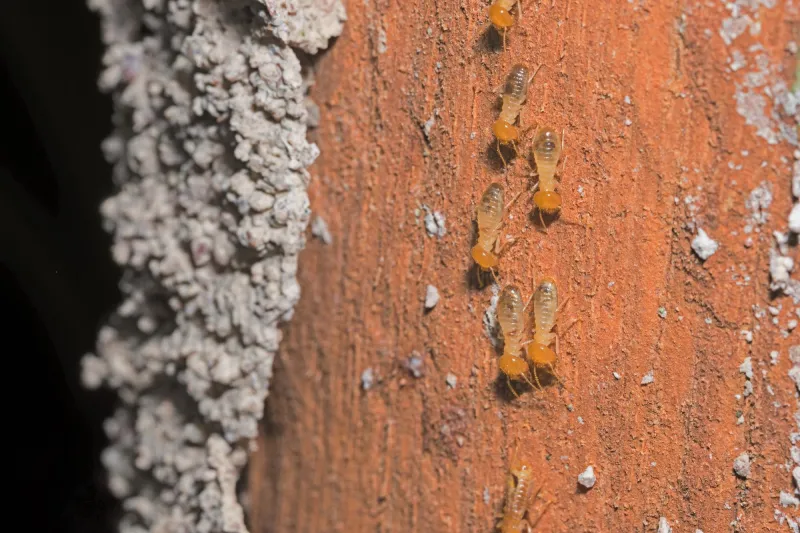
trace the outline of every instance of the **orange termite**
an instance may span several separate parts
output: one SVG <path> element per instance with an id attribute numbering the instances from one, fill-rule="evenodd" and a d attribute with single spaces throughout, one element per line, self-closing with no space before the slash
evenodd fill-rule
<path id="1" fill-rule="evenodd" d="M 522 354 L 524 344 L 523 339 L 525 332 L 525 306 L 519 289 L 513 285 L 509 285 L 502 290 L 498 299 L 496 315 L 503 334 L 504 342 L 504 350 L 499 362 L 499 367 L 502 373 L 506 376 L 509 388 L 516 397 L 516 392 L 509 381 L 522 379 L 532 385 L 528 377 L 529 366 Z"/>
<path id="2" fill-rule="evenodd" d="M 489 9 L 489 19 L 494 28 L 502 35 L 504 51 L 506 48 L 506 34 L 515 23 L 514 17 L 511 13 L 512 8 L 516 3 L 518 13 L 522 16 L 521 0 L 495 0 Z"/>
<path id="3" fill-rule="evenodd" d="M 538 178 L 537 189 L 533 199 L 538 210 L 541 223 L 545 226 L 542 213 L 550 215 L 556 214 L 561 208 L 562 202 L 560 194 L 555 191 L 556 185 L 556 169 L 563 147 L 563 140 L 559 138 L 558 133 L 551 128 L 546 127 L 536 133 L 532 147 L 532 154 L 537 168 Z"/>
<path id="4" fill-rule="evenodd" d="M 501 533 L 520 533 L 524 530 L 530 531 L 531 527 L 530 521 L 524 517 L 527 512 L 530 518 L 529 508 L 538 496 L 541 486 L 534 494 L 533 470 L 530 464 L 520 460 L 514 459 L 511 465 L 507 482 L 506 499 L 504 508 L 503 517 L 497 528 Z M 537 524 L 544 514 L 546 510 L 536 519 Z"/>
<path id="5" fill-rule="evenodd" d="M 537 384 L 541 388 L 536 369 L 541 368 L 547 368 L 558 381 L 563 383 L 554 370 L 557 361 L 558 343 L 558 335 L 552 331 L 555 327 L 559 308 L 558 301 L 558 292 L 555 280 L 549 277 L 543 279 L 536 288 L 533 297 L 534 321 L 534 335 L 532 341 L 527 344 L 526 350 L 529 361 L 533 369 L 533 375 Z M 549 347 L 555 340 L 556 346 L 555 352 Z"/>
<path id="6" fill-rule="evenodd" d="M 522 107 L 525 103 L 529 87 L 541 67 L 541 64 L 532 75 L 527 67 L 521 64 L 516 64 L 511 69 L 503 89 L 502 100 L 502 107 L 498 119 L 493 123 L 492 130 L 497 142 L 497 151 L 504 165 L 508 166 L 500 148 L 500 144 L 510 144 L 518 154 L 516 143 L 519 138 L 519 129 L 514 125 L 519 117 Z"/>
<path id="7" fill-rule="evenodd" d="M 481 271 L 489 270 L 496 279 L 495 270 L 499 262 L 499 258 L 506 249 L 517 241 L 513 241 L 504 247 L 500 247 L 500 232 L 506 211 L 516 200 L 520 196 L 519 192 L 508 205 L 504 204 L 504 187 L 497 183 L 492 183 L 483 194 L 477 209 L 478 236 L 476 245 L 471 249 L 471 255 Z"/>

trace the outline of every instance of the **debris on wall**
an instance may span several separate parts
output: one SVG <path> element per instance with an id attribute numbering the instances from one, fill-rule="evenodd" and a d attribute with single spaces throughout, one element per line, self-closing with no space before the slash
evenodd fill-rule
<path id="1" fill-rule="evenodd" d="M 318 148 L 305 139 L 309 120 L 301 62 L 288 44 L 314 54 L 341 32 L 345 10 L 340 1 L 204 0 L 89 0 L 89 6 L 100 14 L 106 51 L 99 86 L 113 95 L 115 132 L 102 144 L 119 191 L 101 206 L 106 228 L 113 236 L 112 258 L 125 269 L 120 285 L 124 300 L 99 333 L 96 351 L 83 359 L 83 381 L 87 387 L 108 386 L 117 390 L 122 404 L 104 428 L 112 443 L 102 456 L 113 494 L 123 501 L 122 532 L 245 532 L 244 512 L 237 499 L 236 484 L 260 420 L 281 335 L 278 326 L 290 318 L 301 291 L 296 280 L 298 254 L 304 246 L 309 214 L 307 167 L 317 158 Z"/>

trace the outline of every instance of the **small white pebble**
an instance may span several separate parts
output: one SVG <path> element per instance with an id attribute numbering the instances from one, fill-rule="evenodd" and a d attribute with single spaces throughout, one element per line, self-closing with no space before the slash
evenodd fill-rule
<path id="1" fill-rule="evenodd" d="M 447 385 L 450 389 L 455 389 L 457 385 L 457 376 L 451 373 L 448 373 L 445 380 Z"/>
<path id="2" fill-rule="evenodd" d="M 660 517 L 657 533 L 672 533 L 672 529 L 669 524 L 666 518 L 664 517 Z"/>
<path id="3" fill-rule="evenodd" d="M 800 504 L 800 500 L 796 497 L 790 493 L 781 490 L 780 495 L 780 503 L 782 507 L 794 506 L 796 509 Z"/>
<path id="4" fill-rule="evenodd" d="M 589 465 L 583 472 L 578 475 L 578 483 L 582 486 L 587 489 L 591 489 L 595 485 L 596 481 L 596 477 L 593 466 Z"/>
<path id="5" fill-rule="evenodd" d="M 621 375 L 617 372 L 613 372 L 612 374 L 615 379 L 617 380 L 621 379 Z"/>
<path id="6" fill-rule="evenodd" d="M 654 382 L 654 371 L 652 370 L 643 376 L 643 377 L 641 381 L 641 385 L 647 385 Z"/>
<path id="7" fill-rule="evenodd" d="M 581 425 L 584 424 L 584 421 L 582 417 L 578 416 L 577 419 L 577 420 Z"/>
<path id="8" fill-rule="evenodd" d="M 361 385 L 363 390 L 367 391 L 373 386 L 374 382 L 374 372 L 372 368 L 367 368 L 362 372 L 361 379 Z"/>
<path id="9" fill-rule="evenodd" d="M 753 369 L 751 359 L 750 357 L 746 357 L 743 362 L 739 367 L 739 372 L 745 374 L 747 379 L 753 379 Z"/>
<path id="10" fill-rule="evenodd" d="M 718 250 L 719 245 L 716 241 L 709 237 L 707 233 L 702 228 L 698 228 L 698 232 L 691 244 L 692 248 L 701 260 L 705 261 L 713 255 Z"/>
<path id="11" fill-rule="evenodd" d="M 733 465 L 733 469 L 736 475 L 742 479 L 746 479 L 749 477 L 751 466 L 749 455 L 747 453 L 743 453 L 734 460 Z"/>
<path id="12" fill-rule="evenodd" d="M 741 330 L 740 334 L 745 341 L 749 343 L 752 343 L 753 339 L 753 335 L 752 331 L 748 330 Z"/>
<path id="13" fill-rule="evenodd" d="M 434 308 L 438 303 L 440 298 L 438 290 L 435 286 L 431 285 L 427 285 L 426 292 L 425 301 L 424 305 L 426 310 L 430 310 Z"/>

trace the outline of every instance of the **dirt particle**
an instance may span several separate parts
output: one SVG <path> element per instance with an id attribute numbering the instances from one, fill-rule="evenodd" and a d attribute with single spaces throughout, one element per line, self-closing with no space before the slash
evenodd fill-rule
<path id="1" fill-rule="evenodd" d="M 486 505 L 490 504 L 490 494 L 489 490 L 487 486 L 485 486 L 483 490 L 483 500 Z"/>
<path id="2" fill-rule="evenodd" d="M 316 216 L 311 225 L 311 232 L 314 237 L 320 240 L 325 244 L 328 245 L 332 244 L 333 240 L 330 232 L 326 222 L 322 217 Z"/>
<path id="3" fill-rule="evenodd" d="M 413 351 L 411 355 L 408 359 L 406 363 L 407 368 L 414 378 L 420 379 L 423 375 L 423 368 L 424 362 L 422 357 L 417 351 Z"/>
<path id="4" fill-rule="evenodd" d="M 592 488 L 596 482 L 596 477 L 593 466 L 589 465 L 583 472 L 578 475 L 578 483 L 587 490 Z"/>
<path id="5" fill-rule="evenodd" d="M 657 533 L 672 533 L 672 530 L 673 531 L 665 517 L 660 517 L 659 522 Z"/>
<path id="6" fill-rule="evenodd" d="M 374 384 L 374 371 L 371 367 L 364 370 L 361 375 L 361 386 L 363 390 L 367 391 L 371 389 Z"/>
<path id="7" fill-rule="evenodd" d="M 664 307 L 662 306 L 658 308 L 657 312 L 660 318 L 665 319 L 667 316 L 667 309 Z"/>
<path id="8" fill-rule="evenodd" d="M 792 494 L 781 490 L 780 495 L 780 503 L 782 507 L 794 506 L 796 509 L 800 504 L 800 500 Z"/>
<path id="9" fill-rule="evenodd" d="M 426 290 L 425 302 L 424 305 L 426 310 L 432 310 L 438 303 L 440 298 L 438 290 L 435 286 L 428 284 Z"/>
<path id="10" fill-rule="evenodd" d="M 751 462 L 748 453 L 743 453 L 734 460 L 733 465 L 733 470 L 736 475 L 737 476 L 743 479 L 747 479 L 749 477 L 751 468 Z"/>
<path id="11" fill-rule="evenodd" d="M 484 331 L 494 347 L 499 346 L 500 342 L 498 338 L 499 330 L 496 315 L 496 310 L 499 298 L 499 286 L 496 284 L 492 284 L 491 289 L 492 294 L 489 307 L 485 310 L 483 318 Z"/>
<path id="12" fill-rule="evenodd" d="M 644 386 L 650 384 L 654 382 L 654 371 L 652 370 L 650 371 L 644 375 L 641 381 L 641 385 Z"/>
<path id="13" fill-rule="evenodd" d="M 711 257 L 719 248 L 718 242 L 710 238 L 706 232 L 702 228 L 698 228 L 697 233 L 691 244 L 692 248 L 699 258 L 704 261 Z"/>
<path id="14" fill-rule="evenodd" d="M 441 238 L 446 234 L 446 225 L 445 227 L 446 220 L 445 215 L 438 211 L 431 211 L 429 207 L 425 205 L 422 206 L 426 213 L 424 220 L 426 230 L 429 236 Z"/>
<path id="15" fill-rule="evenodd" d="M 752 379 L 753 375 L 753 369 L 751 359 L 750 357 L 746 357 L 742 363 L 739 368 L 739 372 L 745 374 L 747 379 Z"/>

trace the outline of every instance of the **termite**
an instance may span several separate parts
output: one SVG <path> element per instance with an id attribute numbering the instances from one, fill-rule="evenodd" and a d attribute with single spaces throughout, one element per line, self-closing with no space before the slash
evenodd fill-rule
<path id="1" fill-rule="evenodd" d="M 503 222 L 505 213 L 518 198 L 519 194 L 506 206 L 504 202 L 504 187 L 497 183 L 492 183 L 483 194 L 477 209 L 478 236 L 476 245 L 471 249 L 471 255 L 481 271 L 490 270 L 496 281 L 495 270 L 499 262 L 499 256 L 517 241 L 510 242 L 504 247 L 500 247 L 500 232 Z"/>
<path id="2" fill-rule="evenodd" d="M 528 89 L 542 65 L 540 65 L 532 75 L 527 67 L 521 64 L 517 64 L 512 67 L 504 86 L 502 97 L 502 106 L 499 117 L 493 124 L 492 129 L 497 142 L 496 150 L 504 165 L 508 166 L 500 148 L 500 144 L 511 144 L 515 151 L 519 155 L 516 144 L 519 138 L 519 131 L 515 124 L 520 115 L 522 107 L 526 100 Z"/>
<path id="3" fill-rule="evenodd" d="M 533 469 L 530 464 L 520 460 L 514 459 L 511 465 L 507 481 L 506 498 L 502 520 L 496 528 L 502 533 L 520 533 L 524 530 L 530 531 L 532 526 L 525 516 L 526 512 L 530 516 L 529 510 L 534 500 L 538 497 L 541 487 L 534 493 Z M 543 517 L 546 510 L 537 518 L 536 523 Z"/>
<path id="4" fill-rule="evenodd" d="M 516 4 L 519 15 L 522 16 L 521 0 L 495 0 L 489 9 L 489 18 L 496 31 L 502 35 L 503 43 L 503 49 L 506 50 L 506 34 L 515 23 L 514 17 L 511 13 L 512 8 Z"/>
<path id="5" fill-rule="evenodd" d="M 556 325 L 557 315 L 559 310 L 557 285 L 554 279 L 548 277 L 543 279 L 536 288 L 532 298 L 534 314 L 534 337 L 526 346 L 527 357 L 533 369 L 533 376 L 540 389 L 541 387 L 537 374 L 537 368 L 547 368 L 554 377 L 563 385 L 563 383 L 556 373 L 555 368 L 559 346 L 558 335 L 552 331 Z M 555 353 L 549 346 L 555 342 L 556 348 Z"/>
<path id="6" fill-rule="evenodd" d="M 533 199 L 538 210 L 541 223 L 545 226 L 542 214 L 552 215 L 557 213 L 561 208 L 562 201 L 560 194 L 555 191 L 556 185 L 556 169 L 563 147 L 563 138 L 560 139 L 558 133 L 551 128 L 546 127 L 535 134 L 532 149 L 532 153 L 536 166 L 538 177 L 537 189 Z"/>
<path id="7" fill-rule="evenodd" d="M 522 379 L 533 386 L 528 377 L 529 369 L 528 363 L 522 355 L 523 347 L 523 337 L 525 333 L 525 306 L 519 289 L 514 285 L 509 285 L 502 290 L 498 299 L 496 315 L 503 334 L 504 342 L 504 350 L 499 362 L 499 367 L 502 373 L 506 375 L 508 385 L 514 395 L 518 396 L 511 385 L 510 381 Z"/>

